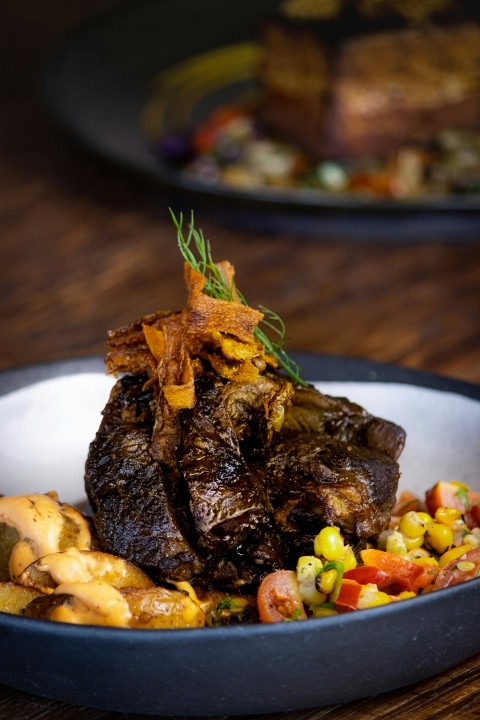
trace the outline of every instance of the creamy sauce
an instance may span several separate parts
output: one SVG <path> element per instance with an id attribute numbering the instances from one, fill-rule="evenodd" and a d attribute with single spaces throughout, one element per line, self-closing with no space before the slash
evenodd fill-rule
<path id="1" fill-rule="evenodd" d="M 109 580 L 112 576 L 115 580 L 118 585 L 126 575 L 128 570 L 126 563 L 121 559 L 108 554 L 94 551 L 82 551 L 75 548 L 69 548 L 64 551 L 43 556 L 36 566 L 39 571 L 49 573 L 57 585 L 70 582 L 86 582 L 95 579 Z"/>
<path id="2" fill-rule="evenodd" d="M 43 556 L 36 566 L 39 571 L 49 573 L 57 585 L 64 583 L 77 582 L 87 582 L 94 579 L 91 570 L 91 565 L 88 561 L 86 554 L 79 551 L 75 548 L 70 548 L 63 552 L 50 554 Z"/>
<path id="3" fill-rule="evenodd" d="M 67 582 L 60 585 L 55 589 L 55 594 L 65 594 L 71 596 L 68 601 L 54 609 L 51 614 L 50 619 L 56 621 L 77 624 L 101 625 L 115 627 L 128 627 L 132 616 L 127 602 L 119 591 L 106 583 L 98 580 L 91 580 L 87 582 Z"/>
<path id="4" fill-rule="evenodd" d="M 16 529 L 21 539 L 13 547 L 9 563 L 9 571 L 12 580 L 16 580 L 29 565 L 44 555 L 60 551 L 62 536 L 67 518 L 75 524 L 77 531 L 75 543 L 77 547 L 87 549 L 91 548 L 91 536 L 88 523 L 78 511 L 68 505 L 62 505 L 57 501 L 55 493 L 12 496 L 0 498 L 0 522 Z"/>

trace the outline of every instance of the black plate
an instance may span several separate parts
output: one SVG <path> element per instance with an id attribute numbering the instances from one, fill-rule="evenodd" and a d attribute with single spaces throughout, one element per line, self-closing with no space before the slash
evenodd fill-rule
<path id="1" fill-rule="evenodd" d="M 122 712 L 180 716 L 239 715 L 277 712 L 328 705 L 383 693 L 433 676 L 480 652 L 480 579 L 428 595 L 373 609 L 304 622 L 194 630 L 133 630 L 71 625 L 0 614 L 0 683 L 65 702 Z M 437 454 L 444 469 L 452 458 L 459 479 L 470 472 L 473 487 L 478 482 L 479 450 L 473 439 L 478 431 L 480 407 L 480 386 L 353 358 L 302 354 L 297 356 L 306 377 L 323 382 L 337 382 L 356 399 L 357 392 L 385 403 L 386 410 L 401 414 L 426 454 L 412 465 L 420 479 Z M 31 367 L 0 373 L 0 459 L 4 445 L 4 402 L 16 395 L 34 394 L 39 382 L 59 382 L 63 389 L 65 379 L 104 377 L 101 360 L 91 359 Z M 79 399 L 72 390 L 70 405 L 77 408 Z M 35 457 L 28 477 L 35 483 Z M 442 427 L 448 434 L 449 444 L 441 438 Z M 23 418 L 17 417 L 19 434 Z M 3 472 L 1 491 L 7 478 Z M 55 405 L 55 390 L 50 397 Z"/>
<path id="2" fill-rule="evenodd" d="M 305 194 L 294 191 L 279 192 L 238 190 L 226 187 L 212 187 L 173 168 L 154 155 L 144 134 L 143 113 L 159 74 L 185 60 L 217 49 L 252 41 L 258 38 L 262 20 L 277 6 L 279 0 L 261 0 L 227 4 L 219 0 L 142 0 L 95 18 L 74 32 L 50 59 L 44 77 L 44 91 L 49 107 L 64 128 L 87 147 L 105 158 L 155 181 L 188 209 L 193 206 L 214 207 L 232 222 L 241 222 L 258 230 L 314 231 L 318 235 L 379 237 L 384 240 L 401 239 L 478 239 L 480 232 L 480 198 L 464 196 L 397 201 L 363 199 L 353 195 Z M 239 86 L 234 78 L 231 85 L 227 80 L 219 93 L 207 94 L 208 104 L 230 96 Z M 198 113 L 201 102 L 195 104 L 194 112 Z"/>

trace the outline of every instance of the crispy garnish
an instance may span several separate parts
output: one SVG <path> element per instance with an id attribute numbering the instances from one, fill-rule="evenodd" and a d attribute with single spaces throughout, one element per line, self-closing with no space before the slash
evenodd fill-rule
<path id="1" fill-rule="evenodd" d="M 188 294 L 185 308 L 179 312 L 156 312 L 129 326 L 109 333 L 109 351 L 106 357 L 107 370 L 111 373 L 145 374 L 147 384 L 155 383 L 159 393 L 151 450 L 155 459 L 174 465 L 175 451 L 179 436 L 179 411 L 193 408 L 195 401 L 195 378 L 205 362 L 224 380 L 245 383 L 255 383 L 267 367 L 276 368 L 280 365 L 296 383 L 303 384 L 296 365 L 283 350 L 284 327 L 280 318 L 267 309 L 258 310 L 250 307 L 236 286 L 234 267 L 227 261 L 213 263 L 210 246 L 200 231 L 195 230 L 192 218 L 187 239 L 182 235 L 182 216 L 178 221 L 172 213 L 177 230 L 179 247 L 185 260 L 184 273 Z M 277 343 L 269 340 L 261 324 L 278 338 Z M 191 247 L 193 240 L 197 254 Z"/>
<path id="2" fill-rule="evenodd" d="M 178 246 L 188 266 L 195 270 L 206 279 L 202 288 L 203 294 L 212 298 L 236 303 L 237 311 L 239 305 L 249 307 L 247 300 L 235 285 L 234 272 L 233 266 L 227 261 L 215 263 L 212 258 L 210 244 L 201 231 L 194 228 L 193 212 L 188 227 L 188 233 L 185 238 L 182 230 L 183 220 L 182 214 L 178 220 L 171 210 L 172 218 L 177 229 Z M 302 385 L 306 384 L 300 376 L 298 364 L 284 351 L 285 326 L 281 318 L 273 311 L 265 307 L 260 307 L 261 315 L 253 331 L 256 338 L 264 347 L 265 354 L 274 359 L 275 366 L 279 366 L 298 384 Z"/>

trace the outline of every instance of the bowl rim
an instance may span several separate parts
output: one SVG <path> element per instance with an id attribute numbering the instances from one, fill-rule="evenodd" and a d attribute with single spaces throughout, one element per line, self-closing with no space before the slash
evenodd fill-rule
<path id="1" fill-rule="evenodd" d="M 398 383 L 452 393 L 471 398 L 480 402 L 480 385 L 438 374 L 358 357 L 308 352 L 292 352 L 292 357 L 314 382 L 329 382 Z M 22 623 L 21 628 L 31 627 L 55 636 L 64 632 L 70 633 L 72 637 L 84 636 L 87 631 L 99 639 L 111 640 L 118 637 L 125 637 L 125 630 L 132 640 L 148 637 L 184 637 L 185 632 L 193 643 L 197 637 L 223 638 L 226 632 L 230 638 L 243 636 L 246 631 L 254 636 L 265 633 L 283 632 L 297 634 L 306 626 L 312 629 L 310 623 L 250 624 L 213 628 L 190 628 L 170 630 L 150 629 L 148 633 L 143 630 L 89 626 L 78 626 L 0 613 L 0 625 L 16 627 L 16 623 Z M 98 355 L 21 366 L 0 371 L 0 397 L 14 391 L 42 381 L 82 373 L 106 373 L 103 359 Z M 442 593 L 448 591 L 453 599 L 459 593 L 475 591 L 479 585 L 480 577 L 462 584 L 442 589 Z M 323 623 L 341 626 L 358 621 L 358 613 L 347 613 L 321 619 Z M 406 603 L 393 603 L 368 610 L 377 612 L 378 616 L 388 618 L 391 613 L 403 612 Z M 414 598 L 417 602 L 427 609 L 439 591 Z M 322 378 L 316 377 L 321 372 Z"/>

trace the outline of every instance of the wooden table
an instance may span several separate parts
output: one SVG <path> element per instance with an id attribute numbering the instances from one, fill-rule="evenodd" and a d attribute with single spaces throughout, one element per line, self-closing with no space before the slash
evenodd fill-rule
<path id="1" fill-rule="evenodd" d="M 160 308 L 182 308 L 185 296 L 174 230 L 167 211 L 167 200 L 158 189 L 122 173 L 80 150 L 60 133 L 44 108 L 36 90 L 36 76 L 50 49 L 63 34 L 85 17 L 116 4 L 113 0 L 36 3 L 20 0 L 2 3 L 0 22 L 3 49 L 0 126 L 0 226 L 1 242 L 0 287 L 2 331 L 0 369 L 73 357 L 103 354 L 106 331 Z M 215 257 L 230 259 L 236 267 L 238 283 L 252 305 L 264 304 L 275 309 L 287 323 L 288 348 L 371 358 L 447 375 L 476 383 L 480 382 L 480 222 L 477 236 L 462 239 L 453 230 L 451 238 L 418 240 L 413 236 L 391 242 L 389 235 L 371 240 L 350 236 L 330 239 L 321 233 L 267 232 L 224 223 L 210 210 L 195 207 L 197 222 L 212 241 Z M 361 702 L 288 715 L 284 717 L 341 720 L 395 718 L 471 719 L 480 717 L 480 659 L 474 658 L 449 672 L 421 684 Z M 72 718 L 112 720 L 120 714 L 72 707 L 0 687 L 0 716 L 12 720 L 48 720 Z"/>

